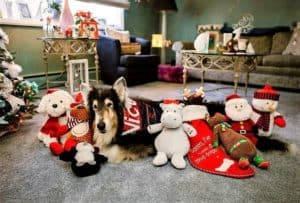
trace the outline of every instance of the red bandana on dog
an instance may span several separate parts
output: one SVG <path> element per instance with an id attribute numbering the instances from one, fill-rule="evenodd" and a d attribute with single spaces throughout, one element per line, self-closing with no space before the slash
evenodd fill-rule
<path id="1" fill-rule="evenodd" d="M 160 121 L 161 114 L 161 110 L 141 101 L 137 101 L 131 100 L 131 104 L 130 107 L 124 109 L 124 123 L 122 136 L 125 135 L 131 134 L 135 134 L 138 132 L 142 131 L 146 131 L 148 125 L 156 123 Z"/>

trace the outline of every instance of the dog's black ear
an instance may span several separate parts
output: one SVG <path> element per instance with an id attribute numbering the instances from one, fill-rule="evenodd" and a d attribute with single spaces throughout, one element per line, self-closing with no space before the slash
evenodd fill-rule
<path id="1" fill-rule="evenodd" d="M 97 99 L 98 93 L 98 92 L 96 88 L 95 87 L 91 87 L 93 88 L 89 91 L 88 97 L 88 101 L 87 103 L 89 111 L 89 122 L 90 126 L 92 126 L 95 116 L 94 110 L 92 108 L 93 102 L 96 97 Z"/>
<path id="2" fill-rule="evenodd" d="M 127 85 L 126 81 L 124 77 L 120 77 L 119 79 L 115 81 L 112 87 L 113 87 L 113 88 L 116 92 L 118 96 L 121 103 L 125 105 L 126 99 L 128 96 Z"/>

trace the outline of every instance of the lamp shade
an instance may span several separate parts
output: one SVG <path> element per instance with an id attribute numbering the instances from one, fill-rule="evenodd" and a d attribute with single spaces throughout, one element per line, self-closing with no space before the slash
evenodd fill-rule
<path id="1" fill-rule="evenodd" d="M 175 11 L 179 10 L 177 8 L 176 1 L 174 0 L 154 0 L 153 5 L 154 9 L 160 11 Z"/>
<path id="2" fill-rule="evenodd" d="M 163 39 L 162 34 L 152 34 L 152 41 L 151 39 L 152 43 L 151 44 L 153 48 L 161 48 L 163 45 Z"/>

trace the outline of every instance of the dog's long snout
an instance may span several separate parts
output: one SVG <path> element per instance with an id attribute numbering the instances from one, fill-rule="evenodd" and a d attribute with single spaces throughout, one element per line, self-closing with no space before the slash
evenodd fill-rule
<path id="1" fill-rule="evenodd" d="M 105 123 L 102 121 L 100 121 L 97 125 L 97 127 L 101 132 L 105 131 Z"/>
<path id="2" fill-rule="evenodd" d="M 52 106 L 53 108 L 57 108 L 58 105 L 57 104 L 53 104 Z"/>

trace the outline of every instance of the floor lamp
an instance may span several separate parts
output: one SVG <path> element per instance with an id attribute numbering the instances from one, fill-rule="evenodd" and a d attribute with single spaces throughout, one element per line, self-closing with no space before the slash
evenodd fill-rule
<path id="1" fill-rule="evenodd" d="M 161 12 L 161 32 L 163 41 L 165 41 L 167 38 L 167 12 L 170 11 L 177 11 L 177 7 L 176 2 L 175 0 L 155 0 L 153 5 L 155 10 L 157 10 Z M 161 49 L 161 63 L 164 64 L 165 64 L 166 57 L 166 53 L 164 43 Z"/>

